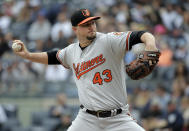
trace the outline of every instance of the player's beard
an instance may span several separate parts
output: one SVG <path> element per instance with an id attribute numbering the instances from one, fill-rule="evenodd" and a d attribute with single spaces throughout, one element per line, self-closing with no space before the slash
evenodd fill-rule
<path id="1" fill-rule="evenodd" d="M 91 41 L 94 40 L 96 37 L 96 32 L 94 35 L 85 37 L 88 38 L 86 39 Z"/>
<path id="2" fill-rule="evenodd" d="M 96 38 L 96 34 L 95 36 L 87 36 L 87 40 L 94 40 Z"/>

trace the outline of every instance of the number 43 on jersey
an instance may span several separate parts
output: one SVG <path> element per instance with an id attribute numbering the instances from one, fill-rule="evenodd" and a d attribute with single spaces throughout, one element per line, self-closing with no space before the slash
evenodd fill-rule
<path id="1" fill-rule="evenodd" d="M 100 72 L 96 72 L 93 79 L 93 84 L 97 84 L 98 83 L 100 85 L 102 85 L 104 80 L 104 82 L 111 82 L 112 80 L 111 70 L 107 69 L 103 71 L 102 74 L 103 75 L 105 75 L 105 77 L 106 78 L 102 79 Z"/>

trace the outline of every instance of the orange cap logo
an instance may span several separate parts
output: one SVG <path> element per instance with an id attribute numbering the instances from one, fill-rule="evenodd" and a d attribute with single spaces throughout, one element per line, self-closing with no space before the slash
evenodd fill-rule
<path id="1" fill-rule="evenodd" d="M 85 16 L 90 16 L 90 12 L 86 9 L 84 9 L 83 11 L 82 9 L 82 14 Z"/>

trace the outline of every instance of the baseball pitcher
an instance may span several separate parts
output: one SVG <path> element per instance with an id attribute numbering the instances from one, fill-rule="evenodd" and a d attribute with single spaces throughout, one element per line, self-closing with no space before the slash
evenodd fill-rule
<path id="1" fill-rule="evenodd" d="M 78 38 L 78 42 L 74 43 L 63 49 L 58 51 L 52 51 L 36 53 L 32 53 L 27 50 L 23 42 L 19 40 L 12 42 L 22 46 L 19 50 L 14 50 L 15 54 L 32 61 L 44 64 L 61 64 L 66 68 L 71 69 L 73 72 L 75 81 L 78 89 L 79 99 L 81 104 L 79 113 L 67 131 L 144 131 L 144 129 L 136 123 L 130 115 L 129 110 L 129 106 L 127 101 L 126 84 L 126 71 L 130 77 L 135 80 L 140 79 L 151 73 L 158 61 L 160 53 L 157 49 L 155 43 L 155 39 L 153 35 L 147 32 L 143 31 L 110 32 L 106 34 L 97 32 L 95 21 L 101 18 L 98 16 L 93 16 L 91 12 L 87 9 L 80 9 L 74 13 L 71 17 L 72 28 Z M 138 58 L 129 65 L 125 66 L 123 57 L 134 45 L 138 43 L 145 43 L 145 51 L 139 54 Z"/>

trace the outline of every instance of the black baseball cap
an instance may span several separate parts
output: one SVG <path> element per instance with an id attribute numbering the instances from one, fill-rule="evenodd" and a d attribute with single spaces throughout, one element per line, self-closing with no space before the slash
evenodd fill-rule
<path id="1" fill-rule="evenodd" d="M 71 17 L 71 22 L 72 26 L 77 26 L 85 23 L 91 20 L 96 20 L 101 18 L 98 16 L 93 16 L 93 14 L 87 9 L 81 9 L 76 11 L 75 11 Z"/>

